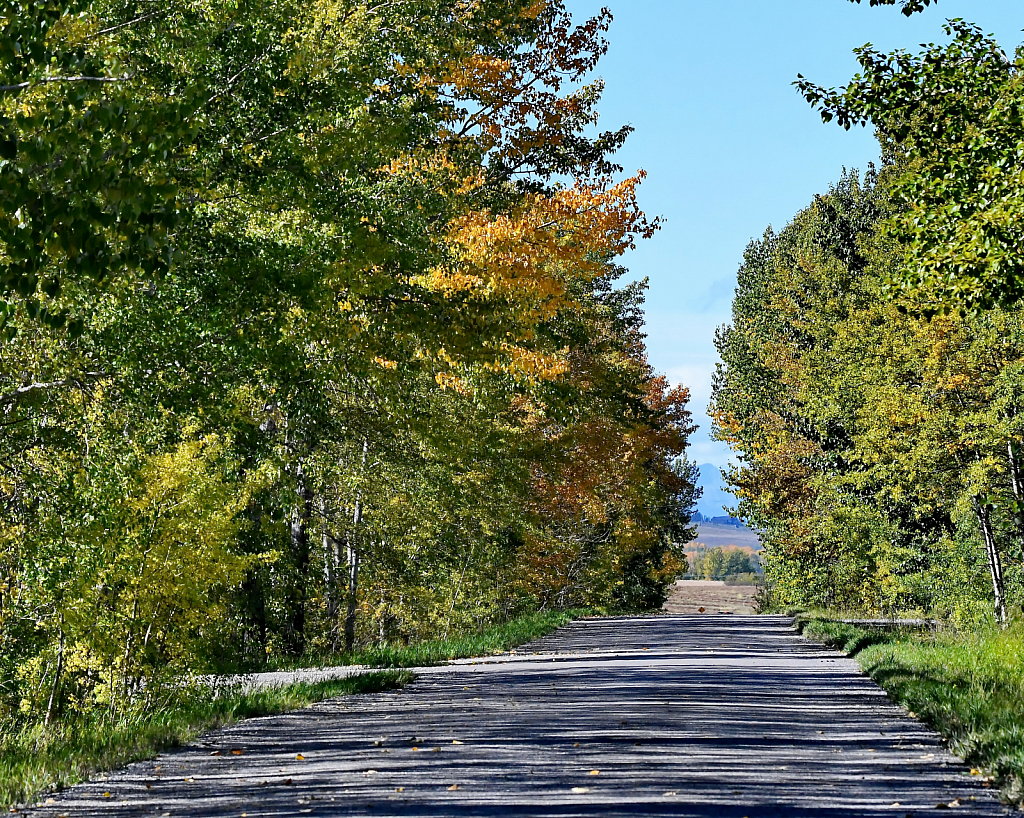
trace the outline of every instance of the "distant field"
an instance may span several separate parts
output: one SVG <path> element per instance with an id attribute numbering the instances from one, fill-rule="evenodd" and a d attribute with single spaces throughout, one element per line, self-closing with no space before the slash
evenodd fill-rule
<path id="1" fill-rule="evenodd" d="M 723 581 L 679 580 L 672 586 L 670 597 L 662 609 L 669 614 L 686 614 L 705 613 L 710 615 L 722 613 L 741 614 L 750 614 L 755 613 L 754 599 L 759 589 L 751 586 L 729 586 Z"/>
<path id="2" fill-rule="evenodd" d="M 753 530 L 731 526 L 707 523 L 701 523 L 697 525 L 698 533 L 696 540 L 686 545 L 689 549 L 701 544 L 709 548 L 730 546 L 757 551 L 761 551 L 761 545 L 757 535 Z"/>

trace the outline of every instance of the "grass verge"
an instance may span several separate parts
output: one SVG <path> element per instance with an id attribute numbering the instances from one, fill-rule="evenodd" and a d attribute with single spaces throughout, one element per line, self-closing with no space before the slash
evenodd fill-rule
<path id="1" fill-rule="evenodd" d="M 386 691 L 402 687 L 413 678 L 408 671 L 387 670 L 316 683 L 303 683 L 256 691 L 226 690 L 214 691 L 206 687 L 192 689 L 177 705 L 152 712 L 115 716 L 100 714 L 69 719 L 47 728 L 41 724 L 19 725 L 0 723 L 0 807 L 6 809 L 35 799 L 39 794 L 73 785 L 100 771 L 115 769 L 133 761 L 154 757 L 160 751 L 187 743 L 206 731 L 250 717 L 288 712 L 335 696 Z"/>
<path id="2" fill-rule="evenodd" d="M 952 751 L 990 778 L 1008 802 L 1024 806 L 1024 628 L 1018 626 L 1005 631 L 992 630 L 969 633 L 868 630 L 815 617 L 799 617 L 798 625 L 806 636 L 843 651 L 857 659 L 861 666 L 892 698 L 949 740 Z"/>
<path id="3" fill-rule="evenodd" d="M 501 653 L 546 635 L 579 617 L 593 613 L 587 610 L 568 610 L 564 611 L 543 611 L 522 616 L 504 623 L 493 625 L 478 633 L 469 633 L 446 638 L 426 640 L 408 645 L 380 645 L 345 654 L 308 654 L 288 664 L 275 664 L 274 669 L 292 669 L 300 667 L 324 667 L 357 664 L 383 668 L 403 668 L 441 664 L 449 660 Z"/>

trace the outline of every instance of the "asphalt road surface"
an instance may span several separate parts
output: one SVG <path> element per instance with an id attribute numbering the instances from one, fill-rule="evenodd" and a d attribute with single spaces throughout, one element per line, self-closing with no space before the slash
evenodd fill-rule
<path id="1" fill-rule="evenodd" d="M 969 815 L 1002 815 L 1007 813 L 981 779 L 945 750 L 940 738 L 892 704 L 853 662 L 797 636 L 783 617 L 663 616 L 579 621 L 511 655 L 420 670 L 418 680 L 402 691 L 337 699 L 289 715 L 256 719 L 207 735 L 200 743 L 65 791 L 29 813 L 39 816 L 151 816 L 155 818 L 293 816 L 565 816 L 592 815 L 746 817 L 923 816 L 947 807 Z"/>

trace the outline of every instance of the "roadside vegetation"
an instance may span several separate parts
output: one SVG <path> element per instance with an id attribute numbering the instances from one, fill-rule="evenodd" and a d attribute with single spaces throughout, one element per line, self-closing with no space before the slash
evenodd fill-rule
<path id="1" fill-rule="evenodd" d="M 332 654 L 309 654 L 294 660 L 274 664 L 277 669 L 292 668 L 361 665 L 378 668 L 407 668 L 441 664 L 451 660 L 499 654 L 549 634 L 573 620 L 592 612 L 585 609 L 541 611 L 521 616 L 504 623 L 497 623 L 477 631 L 415 642 L 407 645 L 382 643 L 365 647 L 353 652 Z"/>
<path id="2" fill-rule="evenodd" d="M 207 731 L 253 717 L 288 712 L 332 697 L 394 690 L 407 684 L 414 677 L 408 671 L 386 670 L 361 674 L 340 680 L 295 684 L 255 691 L 195 684 L 169 694 L 160 706 L 123 712 L 95 711 L 79 714 L 52 725 L 7 720 L 0 723 L 0 808 L 6 809 L 36 799 L 40 794 L 73 785 L 98 772 L 111 770 L 187 743 Z"/>
<path id="3" fill-rule="evenodd" d="M 826 616 L 807 616 L 796 620 L 804 635 L 852 655 L 889 696 L 949 740 L 951 750 L 971 764 L 975 773 L 987 776 L 1007 800 L 1019 806 L 1024 805 L 1024 626 L 1018 624 L 1011 628 L 967 632 L 949 631 L 866 629 L 832 621 Z"/>

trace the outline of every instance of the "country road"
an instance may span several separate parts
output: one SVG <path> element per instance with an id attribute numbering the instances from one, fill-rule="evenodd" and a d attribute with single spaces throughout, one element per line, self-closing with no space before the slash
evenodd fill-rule
<path id="1" fill-rule="evenodd" d="M 56 795 L 52 804 L 28 810 L 32 816 L 148 816 L 174 818 L 285 816 L 564 816 L 591 815 L 832 818 L 836 816 L 924 816 L 946 807 L 974 817 L 1007 814 L 979 777 L 943 749 L 940 738 L 902 712 L 851 661 L 799 637 L 784 617 L 660 616 L 581 620 L 511 655 L 420 670 L 417 681 L 402 691 L 332 700 L 293 714 L 252 720 L 209 735 L 197 744 Z"/>

